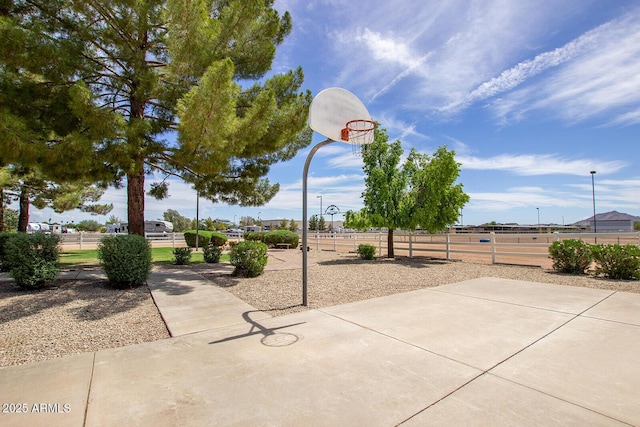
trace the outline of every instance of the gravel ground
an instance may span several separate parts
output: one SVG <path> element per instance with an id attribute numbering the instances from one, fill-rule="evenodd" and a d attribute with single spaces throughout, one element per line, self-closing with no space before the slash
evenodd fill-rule
<path id="1" fill-rule="evenodd" d="M 640 281 L 618 281 L 596 278 L 591 275 L 579 276 L 563 275 L 538 267 L 494 265 L 420 258 L 378 259 L 374 261 L 360 261 L 356 255 L 327 252 L 315 252 L 311 259 L 318 263 L 308 268 L 308 308 L 301 306 L 301 291 L 302 273 L 300 269 L 266 271 L 262 276 L 255 278 L 237 278 L 230 275 L 231 267 L 199 265 L 191 267 L 210 280 L 256 308 L 277 316 L 309 309 L 324 307 L 488 276 L 555 284 L 640 293 Z M 74 354 L 170 338 L 167 330 L 146 286 L 123 291 L 110 288 L 106 280 L 58 280 L 44 290 L 27 292 L 19 290 L 10 280 L 0 280 L 0 366 L 19 365 Z M 270 257 L 269 265 L 284 264 L 282 260 Z"/>
<path id="2" fill-rule="evenodd" d="M 260 277 L 239 279 L 227 274 L 201 272 L 205 277 L 256 308 L 277 316 L 305 310 L 336 305 L 403 292 L 483 277 L 494 277 L 555 284 L 640 293 L 640 282 L 609 280 L 588 275 L 580 276 L 560 274 L 538 267 L 480 264 L 457 261 L 421 258 L 378 259 L 374 261 L 361 260 L 354 254 L 326 252 L 317 252 L 313 255 L 318 264 L 308 268 L 308 308 L 301 306 L 301 293 L 302 273 L 300 269 L 292 270 L 267 271 Z"/>
<path id="3" fill-rule="evenodd" d="M 57 280 L 45 289 L 36 291 L 22 291 L 12 281 L 4 280 L 0 282 L 0 366 L 19 365 L 69 355 L 169 338 L 169 334 L 146 286 L 127 290 L 116 290 L 109 287 L 107 280 Z"/>

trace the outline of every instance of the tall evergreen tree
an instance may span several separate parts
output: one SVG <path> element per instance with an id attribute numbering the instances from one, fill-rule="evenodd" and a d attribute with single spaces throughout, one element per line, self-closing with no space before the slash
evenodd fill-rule
<path id="1" fill-rule="evenodd" d="M 279 15 L 271 0 L 14 0 L 13 9 L 18 35 L 38 33 L 37 41 L 58 53 L 60 63 L 74 71 L 55 78 L 68 77 L 63 85 L 75 118 L 84 126 L 80 131 L 49 144 L 53 151 L 65 150 L 87 159 L 81 171 L 97 176 L 109 171 L 116 183 L 126 178 L 129 231 L 135 234 L 144 234 L 145 176 L 153 171 L 180 176 L 209 200 L 246 205 L 260 205 L 271 199 L 279 188 L 263 178 L 273 163 L 291 158 L 312 140 L 306 125 L 310 93 L 299 93 L 304 77 L 300 69 L 266 78 L 275 55 L 275 49 L 291 31 L 290 14 Z M 152 195 L 162 197 L 168 193 L 165 181 L 152 186 Z M 16 138 L 18 145 L 25 138 Z"/>

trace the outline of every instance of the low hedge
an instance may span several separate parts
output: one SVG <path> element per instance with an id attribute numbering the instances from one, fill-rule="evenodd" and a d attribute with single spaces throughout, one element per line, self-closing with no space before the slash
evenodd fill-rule
<path id="1" fill-rule="evenodd" d="M 172 262 L 176 265 L 186 265 L 190 264 L 192 253 L 192 249 L 188 247 L 181 247 L 177 248 L 174 248 L 173 253 L 174 257 Z"/>
<path id="2" fill-rule="evenodd" d="M 142 285 L 146 282 L 150 273 L 152 265 L 151 249 L 148 242 L 143 236 L 135 235 L 117 235 L 113 236 L 102 237 L 98 245 L 98 258 L 108 279 L 113 286 L 118 288 L 135 287 Z"/>
<path id="3" fill-rule="evenodd" d="M 597 265 L 595 273 L 611 279 L 621 279 L 625 280 L 640 279 L 640 248 L 636 245 L 603 244 L 592 246 L 593 255 Z"/>
<path id="4" fill-rule="evenodd" d="M 227 242 L 228 238 L 225 234 L 218 232 L 202 230 L 198 230 L 198 247 L 205 247 L 211 244 L 215 246 L 224 246 Z M 196 230 L 189 230 L 184 232 L 184 237 L 186 244 L 190 247 L 196 247 Z"/>
<path id="5" fill-rule="evenodd" d="M 235 268 L 233 272 L 233 276 L 248 277 L 255 277 L 262 274 L 267 263 L 267 245 L 261 242 L 242 241 L 232 246 L 230 253 L 230 262 Z"/>
<path id="6" fill-rule="evenodd" d="M 580 240 L 569 239 L 555 242 L 549 247 L 550 257 L 553 261 L 553 269 L 559 272 L 574 274 L 584 274 L 595 260 L 595 274 L 612 279 L 620 279 L 627 280 L 640 279 L 640 249 L 637 245 L 601 244 L 590 245 Z"/>
<path id="7" fill-rule="evenodd" d="M 358 247 L 357 252 L 359 255 L 361 259 L 368 260 L 372 260 L 375 258 L 376 248 L 374 245 L 366 244 L 360 244 Z"/>
<path id="8" fill-rule="evenodd" d="M 207 263 L 216 263 L 220 262 L 221 257 L 222 253 L 222 246 L 209 245 L 203 248 L 203 253 L 204 261 Z"/>
<path id="9" fill-rule="evenodd" d="M 553 261 L 553 269 L 559 272 L 571 274 L 584 274 L 591 265 L 594 259 L 592 250 L 590 245 L 580 240 L 574 239 L 568 239 L 566 240 L 553 242 L 549 248 L 550 257 Z"/>
<path id="10" fill-rule="evenodd" d="M 40 233 L 30 234 L 16 233 L 4 242 L 4 258 L 3 265 L 7 265 L 13 278 L 18 286 L 24 289 L 31 289 L 43 287 L 49 281 L 55 279 L 59 271 L 58 261 L 59 257 L 59 236 Z"/>
<path id="11" fill-rule="evenodd" d="M 297 233 L 286 230 L 273 230 L 275 231 L 261 232 L 248 232 L 244 234 L 243 238 L 248 241 L 259 241 L 265 243 L 269 247 L 274 247 L 278 244 L 284 243 L 289 244 L 291 248 L 297 248 L 299 244 L 299 236 Z"/>
<path id="12" fill-rule="evenodd" d="M 10 272 L 10 266 L 5 254 L 6 252 L 6 244 L 9 239 L 18 233 L 1 232 L 0 235 L 0 272 Z"/>

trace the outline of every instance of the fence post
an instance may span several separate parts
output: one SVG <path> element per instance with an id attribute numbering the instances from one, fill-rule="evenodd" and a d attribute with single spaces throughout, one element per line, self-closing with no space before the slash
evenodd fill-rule
<path id="1" fill-rule="evenodd" d="M 172 246 L 173 248 L 177 247 L 175 245 L 175 237 L 176 233 L 174 231 L 172 234 Z"/>
<path id="2" fill-rule="evenodd" d="M 413 233 L 410 233 L 409 236 L 409 258 L 413 258 Z"/>
<path id="3" fill-rule="evenodd" d="M 378 242 L 379 252 L 379 256 L 382 256 L 382 233 L 378 233 Z"/>
<path id="4" fill-rule="evenodd" d="M 333 236 L 333 240 L 334 252 L 337 252 L 337 248 L 336 243 L 337 245 L 336 238 L 336 234 L 334 231 Z"/>
<path id="5" fill-rule="evenodd" d="M 450 235 L 448 232 L 446 235 L 446 259 L 449 260 L 450 258 Z"/>
<path id="6" fill-rule="evenodd" d="M 492 249 L 492 264 L 495 264 L 496 262 L 496 237 L 495 232 L 490 232 L 491 237 Z"/>
<path id="7" fill-rule="evenodd" d="M 358 253 L 357 252 L 358 245 L 357 242 L 357 236 L 358 236 L 357 232 L 353 235 L 354 241 L 354 252 Z"/>
<path id="8" fill-rule="evenodd" d="M 320 248 L 319 250 L 319 231 L 316 231 L 316 249 L 319 253 Z"/>
<path id="9" fill-rule="evenodd" d="M 80 231 L 79 236 L 80 236 L 79 241 L 79 249 L 82 250 L 83 248 L 83 236 L 84 232 L 82 231 Z"/>

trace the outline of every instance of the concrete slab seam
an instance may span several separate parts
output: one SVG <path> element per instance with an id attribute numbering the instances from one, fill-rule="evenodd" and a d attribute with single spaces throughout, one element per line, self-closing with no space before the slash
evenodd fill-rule
<path id="1" fill-rule="evenodd" d="M 478 375 L 446 395 L 414 414 L 397 425 L 400 425 L 406 422 L 432 407 L 463 388 L 485 375 L 492 375 L 501 378 L 499 375 L 493 374 L 490 371 L 494 369 L 537 343 L 555 332 L 580 316 L 579 314 L 572 317 L 552 330 L 545 334 L 528 345 L 527 345 L 503 360 L 498 362 L 493 366 L 483 371 Z M 589 308 L 583 311 L 582 314 L 589 309 L 605 300 L 603 299 Z M 450 360 L 453 360 L 459 363 L 464 363 L 444 356 Z M 543 310 L 543 309 L 532 307 L 527 308 L 531 308 Z M 568 402 L 574 405 L 581 407 L 572 402 Z M 494 302 L 501 302 L 499 301 L 488 300 Z M 476 298 L 478 299 L 487 300 L 483 298 Z M 469 297 L 473 299 L 477 297 Z M 571 313 L 563 313 L 567 315 Z M 474 367 L 475 369 L 479 369 L 478 367 Z M 512 304 L 515 305 L 521 306 L 518 304 Z"/>
<path id="2" fill-rule="evenodd" d="M 486 372 L 487 375 L 492 376 L 519 386 L 520 386 L 549 397 L 566 403 L 571 405 L 588 411 L 610 419 L 615 421 L 626 425 L 633 426 L 633 424 L 630 424 L 622 420 L 615 418 L 610 415 L 605 414 L 597 411 L 591 408 L 586 407 L 571 401 L 549 393 L 542 390 L 537 389 L 527 385 L 519 383 L 508 378 L 503 377 L 494 373 Z"/>
<path id="3" fill-rule="evenodd" d="M 90 401 L 91 396 L 91 392 L 93 383 L 93 379 L 95 370 L 96 356 L 96 352 L 93 352 L 93 355 L 91 368 L 91 372 L 89 380 L 89 385 L 87 393 L 85 409 L 84 413 L 83 426 L 84 427 L 87 425 L 87 420 Z"/>
<path id="4" fill-rule="evenodd" d="M 608 295 L 604 298 L 582 312 L 577 314 L 569 312 L 547 308 L 528 305 L 505 301 L 495 300 L 497 299 L 486 298 L 470 295 L 463 294 L 444 290 L 432 288 L 425 288 L 425 290 L 451 295 L 455 295 L 455 296 L 481 300 L 510 305 L 527 308 L 558 313 L 565 314 L 573 316 L 581 316 L 584 312 L 589 310 L 615 294 L 618 291 L 613 291 Z"/>
<path id="5" fill-rule="evenodd" d="M 490 373 L 490 371 L 516 356 L 579 317 L 584 313 L 612 296 L 617 292 L 613 292 L 578 314 L 564 313 L 573 316 L 555 328 L 498 363 L 485 370 L 481 370 L 481 373 L 476 376 L 436 401 L 397 424 L 401 425 L 433 406 L 485 375 L 488 374 L 501 378 L 500 376 Z M 430 353 L 478 370 L 479 368 L 454 359 L 447 356 L 436 353 L 432 351 L 381 332 L 352 321 L 322 310 L 318 308 L 318 311 L 367 330 Z M 466 296 L 466 297 L 519 306 L 523 306 L 521 304 L 508 303 L 503 301 L 497 301 L 465 295 L 454 294 L 457 296 Z M 555 312 L 555 310 L 551 310 L 535 307 L 524 306 L 523 307 Z M 583 407 L 572 402 L 567 402 L 579 407 Z M 437 292 L 447 293 L 448 292 L 436 291 Z M 429 289 L 431 292 L 436 290 Z M 591 412 L 595 412 L 589 409 Z"/>

